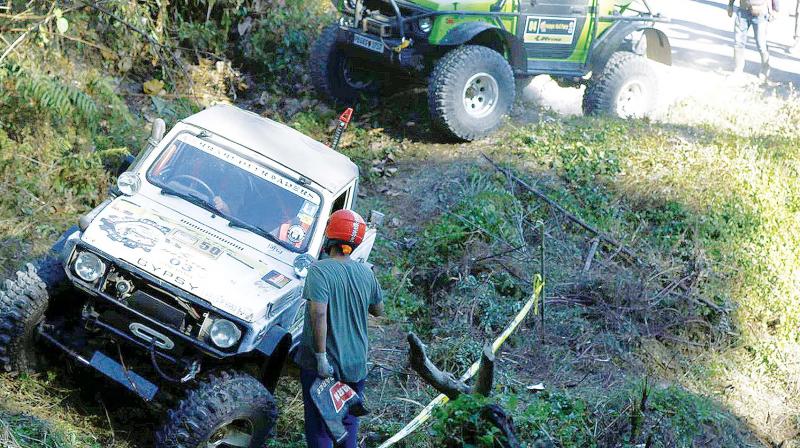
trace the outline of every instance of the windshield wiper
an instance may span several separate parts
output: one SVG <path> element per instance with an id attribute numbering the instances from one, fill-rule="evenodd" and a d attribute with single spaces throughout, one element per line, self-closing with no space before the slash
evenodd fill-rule
<path id="1" fill-rule="evenodd" d="M 205 201 L 195 196 L 185 193 L 180 192 L 170 188 L 161 186 L 161 195 L 167 195 L 174 196 L 180 198 L 200 207 L 216 215 L 223 216 L 224 218 L 224 214 L 220 212 L 217 208 Z"/>
<path id="2" fill-rule="evenodd" d="M 237 228 L 244 229 L 263 237 L 284 247 L 288 248 L 283 241 L 273 235 L 269 232 L 262 228 L 254 225 L 249 224 L 236 218 L 222 215 L 223 217 L 229 221 L 228 225 L 233 228 Z"/>

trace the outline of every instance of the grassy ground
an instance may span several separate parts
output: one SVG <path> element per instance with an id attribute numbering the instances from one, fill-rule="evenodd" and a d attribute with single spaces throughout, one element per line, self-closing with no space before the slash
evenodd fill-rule
<path id="1" fill-rule="evenodd" d="M 371 322 L 372 348 L 368 388 L 373 414 L 364 421 L 362 436 L 373 447 L 408 421 L 434 394 L 405 367 L 404 333 L 413 329 L 429 344 L 432 358 L 442 367 L 459 373 L 478 357 L 482 344 L 493 339 L 530 293 L 530 279 L 538 264 L 536 221 L 544 221 L 548 300 L 544 320 L 533 318 L 502 348 L 494 399 L 513 412 L 520 436 L 530 446 L 759 446 L 797 443 L 798 313 L 796 220 L 800 194 L 796 186 L 800 111 L 796 97 L 780 88 L 731 87 L 723 94 L 676 104 L 661 123 L 562 116 L 521 104 L 505 127 L 487 140 L 466 145 L 442 142 L 428 124 L 424 91 L 401 92 L 379 104 L 361 104 L 341 148 L 363 168 L 360 210 L 379 209 L 388 215 L 373 257 L 388 299 L 389 319 Z M 144 1 L 138 5 L 112 4 L 118 18 L 145 17 L 144 28 L 181 48 L 182 68 L 166 63 L 172 58 L 108 16 L 79 9 L 68 14 L 69 32 L 46 42 L 39 36 L 0 71 L 0 235 L 0 266 L 6 273 L 45 248 L 64 228 L 101 199 L 122 154 L 137 151 L 147 133 L 146 122 L 159 115 L 173 121 L 217 100 L 230 101 L 290 125 L 324 142 L 330 137 L 335 111 L 314 96 L 301 64 L 318 26 L 331 17 L 325 6 L 271 2 L 251 12 L 225 7 L 200 13 L 177 9 L 165 12 Z M 0 442 L 5 446 L 147 446 L 158 417 L 98 378 L 59 362 L 33 376 L 0 375 Z M 464 399 L 439 412 L 433 425 L 410 438 L 408 446 L 442 446 L 470 431 L 486 435 L 483 445 L 492 446 L 492 434 L 468 419 L 482 403 Z M 281 414 L 275 446 L 302 446 L 302 408 L 297 381 L 287 377 L 278 391 Z M 602 242 L 486 163 L 484 153 L 602 232 L 620 241 L 627 250 Z M 254 24 L 243 34 L 234 26 L 250 13 Z M 42 60 L 50 61 L 48 74 L 39 69 Z M 544 393 L 529 389 L 543 382 Z"/>

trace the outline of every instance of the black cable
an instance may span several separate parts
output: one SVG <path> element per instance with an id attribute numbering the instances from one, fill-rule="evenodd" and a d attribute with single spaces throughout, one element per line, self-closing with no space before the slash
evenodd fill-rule
<path id="1" fill-rule="evenodd" d="M 177 383 L 181 383 L 181 380 L 172 377 L 162 371 L 157 362 L 154 341 L 150 347 L 150 352 L 152 364 L 157 373 L 165 380 L 169 382 Z"/>

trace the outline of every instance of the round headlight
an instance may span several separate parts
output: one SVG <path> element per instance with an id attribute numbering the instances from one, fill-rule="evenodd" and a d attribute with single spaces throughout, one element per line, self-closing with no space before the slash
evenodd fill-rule
<path id="1" fill-rule="evenodd" d="M 141 181 L 140 177 L 136 174 L 131 172 L 126 172 L 121 174 L 118 178 L 117 183 L 117 187 L 121 193 L 125 195 L 130 196 L 138 192 L 141 186 Z"/>
<path id="2" fill-rule="evenodd" d="M 101 259 L 92 253 L 86 252 L 82 252 L 77 257 L 73 266 L 73 270 L 78 277 L 87 282 L 94 282 L 102 276 L 105 270 L 105 265 Z"/>
<path id="3" fill-rule="evenodd" d="M 426 33 L 430 32 L 433 26 L 433 21 L 431 17 L 425 17 L 421 19 L 420 19 L 418 23 L 419 28 L 422 32 Z"/>
<path id="4" fill-rule="evenodd" d="M 241 332 L 235 324 L 225 319 L 216 319 L 212 325 L 210 331 L 210 338 L 215 345 L 221 348 L 229 348 L 238 342 L 241 336 Z"/>
<path id="5" fill-rule="evenodd" d="M 305 278 L 308 273 L 308 269 L 314 260 L 310 255 L 306 254 L 301 254 L 295 258 L 293 265 L 295 274 L 300 278 Z"/>

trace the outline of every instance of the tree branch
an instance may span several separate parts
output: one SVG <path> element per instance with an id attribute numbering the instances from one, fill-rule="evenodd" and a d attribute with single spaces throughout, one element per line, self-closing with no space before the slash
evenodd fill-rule
<path id="1" fill-rule="evenodd" d="M 409 353 L 409 359 L 411 368 L 419 374 L 421 378 L 441 393 L 445 394 L 449 399 L 454 400 L 458 398 L 461 394 L 470 394 L 470 388 L 464 383 L 456 379 L 451 373 L 443 372 L 434 365 L 427 356 L 425 348 L 419 338 L 412 331 L 407 337 L 410 348 Z"/>
<path id="2" fill-rule="evenodd" d="M 472 393 L 479 394 L 489 398 L 493 387 L 495 356 L 492 351 L 490 346 L 486 345 L 484 348 L 478 373 L 476 382 L 473 387 Z"/>

